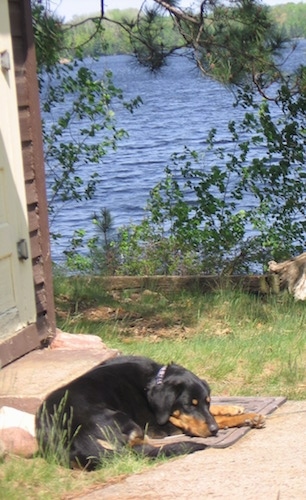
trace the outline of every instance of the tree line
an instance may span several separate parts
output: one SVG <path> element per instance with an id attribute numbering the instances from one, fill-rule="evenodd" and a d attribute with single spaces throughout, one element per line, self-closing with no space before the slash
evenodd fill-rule
<path id="1" fill-rule="evenodd" d="M 107 17 L 103 22 L 103 26 L 101 27 L 100 36 L 93 36 L 96 30 L 96 24 L 95 20 L 91 18 L 84 22 L 87 17 L 81 16 L 74 16 L 72 23 L 73 29 L 68 29 L 65 33 L 65 44 L 67 48 L 65 52 L 67 57 L 75 55 L 75 47 L 83 46 L 83 54 L 86 56 L 93 56 L 123 54 L 129 54 L 133 52 L 133 48 L 130 37 L 128 32 L 121 28 L 121 24 L 130 25 L 137 16 L 138 12 L 137 9 L 130 9 L 122 10 L 116 9 L 108 12 Z M 161 17 L 159 23 L 162 33 L 168 44 L 178 44 L 180 40 L 179 34 L 173 30 L 170 18 Z M 97 18 L 100 14 L 96 13 Z"/>
<path id="2" fill-rule="evenodd" d="M 123 10 L 115 9 L 107 12 L 107 18 L 103 23 L 99 36 L 93 36 L 97 28 L 95 20 L 90 19 L 84 23 L 86 16 L 74 16 L 71 23 L 74 28 L 65 30 L 65 56 L 75 56 L 75 47 L 83 46 L 83 55 L 92 56 L 122 54 L 129 54 L 133 52 L 133 47 L 128 33 L 119 26 L 123 23 L 130 23 L 137 17 L 138 11 L 132 8 Z M 301 3 L 297 4 L 291 3 L 274 6 L 270 7 L 270 12 L 271 20 L 277 24 L 282 30 L 284 37 L 291 38 L 306 38 L 306 4 Z M 167 46 L 172 46 L 179 43 L 180 39 L 180 34 L 173 30 L 173 26 L 170 17 L 160 17 L 160 26 L 163 38 Z M 99 16 L 99 13 L 93 13 L 91 17 Z"/>
<path id="3" fill-rule="evenodd" d="M 282 71 L 282 47 L 288 47 L 282 26 L 273 24 L 270 9 L 255 0 L 233 0 L 230 6 L 219 0 L 201 3 L 197 12 L 179 8 L 177 0 L 154 0 L 155 5 L 130 18 L 114 20 L 103 12 L 91 19 L 95 31 L 86 34 L 87 40 L 101 39 L 107 47 L 106 25 L 113 25 L 131 45 L 133 54 L 140 63 L 155 71 L 162 67 L 175 51 L 183 49 L 182 55 L 190 58 L 203 74 L 229 86 L 233 93 L 233 105 L 242 107 L 246 112 L 240 122 L 229 121 L 225 132 L 235 146 L 233 154 L 221 148 L 217 130 L 212 129 L 206 138 L 204 151 L 180 150 L 166 161 L 164 176 L 149 194 L 145 217 L 139 225 L 121 228 L 113 238 L 111 231 L 111 214 L 102 207 L 91 217 L 97 233 L 92 239 L 81 227 L 72 235 L 69 249 L 65 252 L 68 265 L 75 270 L 113 274 L 170 274 L 251 272 L 271 260 L 282 260 L 304 250 L 306 226 L 306 133 L 306 66 L 300 65 L 292 75 Z M 126 103 L 122 91 L 114 86 L 111 73 L 107 71 L 101 80 L 84 61 L 86 43 L 77 38 L 73 39 L 76 55 L 68 64 L 58 64 L 69 35 L 76 37 L 77 31 L 51 15 L 39 0 L 33 0 L 33 23 L 35 35 L 42 108 L 44 112 L 43 134 L 49 197 L 50 219 L 55 218 L 63 204 L 72 200 L 83 205 L 94 196 L 103 175 L 103 159 L 128 132 L 116 127 L 118 105 L 131 114 L 141 103 L 141 97 Z M 254 201 L 253 208 L 240 210 L 241 200 L 250 195 Z M 191 190 L 197 203 L 191 206 L 185 194 Z M 205 150 L 213 157 L 213 164 L 205 165 Z M 252 151 L 260 145 L 261 154 L 255 157 Z M 84 28 L 88 23 L 80 21 L 75 25 Z M 60 112 L 54 121 L 54 109 Z M 279 118 L 274 119 L 276 106 Z M 287 50 L 283 57 L 290 57 Z"/>
<path id="4" fill-rule="evenodd" d="M 305 21 L 306 17 L 306 4 L 300 3 L 296 4 L 292 3 L 281 5 L 277 5 L 271 8 L 271 14 L 276 23 L 283 28 L 285 33 L 287 37 L 292 38 L 306 38 L 306 25 Z"/>

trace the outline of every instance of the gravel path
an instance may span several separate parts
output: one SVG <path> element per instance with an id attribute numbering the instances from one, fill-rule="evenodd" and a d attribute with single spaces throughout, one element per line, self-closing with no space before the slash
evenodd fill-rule
<path id="1" fill-rule="evenodd" d="M 103 487 L 76 498 L 84 500 L 120 500 L 191 499 L 195 498 L 257 500 L 306 500 L 306 401 L 289 401 L 268 417 L 266 428 L 259 430 L 253 430 L 234 445 L 224 449 L 209 449 L 181 458 L 172 460 L 144 473 L 131 476 L 118 483 Z"/>

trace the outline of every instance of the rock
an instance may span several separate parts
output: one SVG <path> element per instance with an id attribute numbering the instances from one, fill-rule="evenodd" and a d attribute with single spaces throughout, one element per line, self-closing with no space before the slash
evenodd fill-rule
<path id="1" fill-rule="evenodd" d="M 32 457 L 38 448 L 35 436 L 35 415 L 7 406 L 0 407 L 0 458 L 11 453 L 28 458 Z"/>
<path id="2" fill-rule="evenodd" d="M 35 437 L 35 415 L 27 412 L 22 411 L 12 407 L 6 406 L 2 406 L 0 409 L 0 430 L 11 428 L 19 428 L 23 429 L 34 437 Z"/>
<path id="3" fill-rule="evenodd" d="M 25 430 L 21 428 L 15 427 L 0 429 L 0 456 L 4 456 L 8 454 L 14 454 L 26 458 L 30 458 L 38 451 L 38 447 L 37 442 L 35 437 Z"/>
<path id="4" fill-rule="evenodd" d="M 109 350 L 99 337 L 95 335 L 87 334 L 74 334 L 63 332 L 57 329 L 56 334 L 50 346 L 51 349 L 64 349 L 71 350 L 88 349 L 92 349 Z"/>

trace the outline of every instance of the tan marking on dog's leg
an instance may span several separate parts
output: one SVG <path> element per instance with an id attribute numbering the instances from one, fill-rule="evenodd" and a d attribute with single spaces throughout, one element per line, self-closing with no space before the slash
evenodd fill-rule
<path id="1" fill-rule="evenodd" d="M 215 416 L 215 419 L 220 429 L 224 429 L 228 428 L 248 426 L 254 428 L 263 428 L 265 425 L 265 417 L 262 415 L 254 413 L 244 413 L 246 414 L 241 414 L 233 416 Z"/>
<path id="2" fill-rule="evenodd" d="M 214 416 L 234 416 L 239 415 L 244 413 L 244 409 L 242 406 L 230 405 L 211 405 L 210 408 L 210 413 Z"/>

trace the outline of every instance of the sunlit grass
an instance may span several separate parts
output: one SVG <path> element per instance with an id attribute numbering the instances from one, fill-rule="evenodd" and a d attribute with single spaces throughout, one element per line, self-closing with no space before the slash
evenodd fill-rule
<path id="1" fill-rule="evenodd" d="M 214 396 L 284 396 L 290 399 L 306 399 L 306 352 L 305 345 L 306 303 L 296 302 L 287 294 L 276 296 L 257 296 L 237 291 L 218 291 L 208 294 L 193 294 L 185 292 L 177 294 L 139 293 L 128 292 L 112 295 L 105 292 L 98 281 L 78 280 L 66 280 L 62 278 L 55 282 L 55 287 L 58 328 L 73 333 L 90 333 L 99 336 L 108 347 L 118 349 L 124 354 L 141 355 L 151 357 L 163 363 L 174 361 L 190 369 L 209 382 Z M 152 466 L 157 463 L 136 455 L 129 449 L 125 452 L 104 463 L 100 470 L 90 473 L 69 470 L 56 464 L 54 460 L 37 458 L 31 460 L 9 457 L 0 465 L 0 498 L 16 499 L 51 499 L 68 498 Z"/>
<path id="2" fill-rule="evenodd" d="M 207 294 L 192 294 L 186 292 L 168 295 L 153 293 L 138 294 L 125 292 L 117 301 L 109 294 L 103 294 L 96 281 L 92 287 L 99 289 L 99 294 L 92 294 L 97 308 L 104 304 L 125 311 L 120 317 L 115 315 L 109 319 L 91 321 L 86 314 L 86 308 L 73 314 L 74 293 L 69 296 L 70 311 L 60 315 L 59 326 L 66 331 L 81 333 L 90 333 L 100 336 L 109 347 L 118 349 L 124 354 L 134 354 L 151 357 L 163 363 L 174 361 L 185 366 L 207 380 L 216 395 L 246 395 L 250 396 L 267 395 L 286 396 L 295 399 L 303 399 L 306 395 L 306 356 L 305 341 L 306 308 L 304 302 L 295 302 L 289 294 L 264 296 L 259 296 L 237 291 L 223 290 Z M 78 297 L 78 303 L 86 303 L 92 291 L 82 283 L 83 300 Z M 138 325 L 145 325 L 140 335 L 136 334 Z M 63 312 L 62 303 L 58 294 L 58 310 Z M 66 283 L 61 281 L 62 290 Z M 63 304 L 67 307 L 67 301 Z"/>
<path id="3" fill-rule="evenodd" d="M 85 471 L 77 470 L 71 470 L 60 466 L 51 460 L 47 461 L 41 458 L 36 458 L 29 460 L 16 457 L 8 457 L 0 467 L 0 498 L 12 500 L 31 500 L 35 499 L 48 500 L 57 500 L 61 498 L 65 498 L 68 493 L 77 495 L 81 492 L 85 493 L 97 487 L 112 481 L 144 470 L 155 465 L 153 462 L 146 458 L 138 456 L 130 450 L 126 450 L 125 452 L 107 461 L 99 470 L 89 473 Z M 157 460 L 160 464 L 161 459 Z M 67 498 L 73 498 L 72 495 Z"/>

